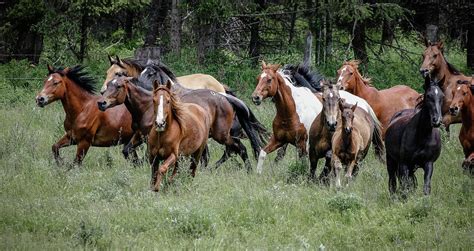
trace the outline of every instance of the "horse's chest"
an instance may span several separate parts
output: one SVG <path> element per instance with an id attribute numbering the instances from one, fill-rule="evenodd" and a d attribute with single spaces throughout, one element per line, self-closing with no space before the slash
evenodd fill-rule
<path id="1" fill-rule="evenodd" d="M 302 123 L 295 121 L 280 121 L 276 123 L 274 123 L 273 130 L 276 138 L 282 141 L 289 142 L 293 142 L 291 143 L 298 141 L 298 139 L 303 138 L 307 139 L 307 132 L 305 127 Z"/>
<path id="2" fill-rule="evenodd" d="M 348 152 L 343 151 L 339 152 L 338 151 L 338 156 L 341 162 L 346 165 L 353 161 L 355 158 L 356 154 L 352 152 Z"/>

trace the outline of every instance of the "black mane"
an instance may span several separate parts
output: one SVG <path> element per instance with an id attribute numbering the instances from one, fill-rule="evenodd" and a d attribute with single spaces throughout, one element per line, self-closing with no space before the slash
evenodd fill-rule
<path id="1" fill-rule="evenodd" d="M 132 58 L 128 58 L 126 59 L 122 59 L 121 61 L 126 64 L 131 66 L 139 71 L 141 71 L 145 68 L 146 64 L 147 63 L 142 60 L 140 60 Z M 117 63 L 117 65 L 123 68 L 125 67 L 119 63 Z"/>
<path id="2" fill-rule="evenodd" d="M 316 71 L 311 71 L 309 67 L 301 64 L 296 65 L 288 64 L 283 67 L 283 71 L 289 75 L 292 79 L 296 86 L 307 87 L 313 92 L 321 92 L 322 90 L 320 83 L 320 81 L 324 79 L 323 75 Z"/>
<path id="3" fill-rule="evenodd" d="M 67 76 L 73 82 L 84 90 L 92 94 L 96 94 L 96 81 L 90 76 L 88 74 L 84 69 L 86 67 L 79 65 L 77 65 L 71 68 L 70 68 L 68 72 L 64 74 L 64 68 L 59 68 L 54 71 L 55 73 L 59 73 L 60 75 Z"/>
<path id="4" fill-rule="evenodd" d="M 460 75 L 461 73 L 451 64 L 447 61 L 446 62 L 448 66 L 448 70 L 449 70 L 451 74 L 456 75 Z"/>

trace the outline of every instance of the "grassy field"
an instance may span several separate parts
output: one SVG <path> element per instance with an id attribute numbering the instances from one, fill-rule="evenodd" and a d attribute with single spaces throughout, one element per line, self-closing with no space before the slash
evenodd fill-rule
<path id="1" fill-rule="evenodd" d="M 34 105 L 34 95 L 41 85 L 39 80 L 28 86 L 14 86 L 13 82 L 0 85 L 3 100 L 0 115 L 0 250 L 23 249 L 200 249 L 363 249 L 393 248 L 424 249 L 471 249 L 474 244 L 473 213 L 473 180 L 462 172 L 460 167 L 463 157 L 457 137 L 459 124 L 450 137 L 444 134 L 442 155 L 435 164 L 431 196 L 422 196 L 422 169 L 417 172 L 419 187 L 405 202 L 389 199 L 386 168 L 374 158 L 372 149 L 366 159 L 356 180 L 340 191 L 307 182 L 308 169 L 297 165 L 295 148 L 290 147 L 284 160 L 276 165 L 273 161 L 275 154 L 268 155 L 262 175 L 247 173 L 238 157 L 231 159 L 218 170 L 199 168 L 196 178 L 191 179 L 187 169 L 183 167 L 174 184 L 168 185 L 159 194 L 149 191 L 150 168 L 146 163 L 136 168 L 121 157 L 121 147 L 107 148 L 91 148 L 82 167 L 69 170 L 76 147 L 65 148 L 61 153 L 67 161 L 65 166 L 57 166 L 52 159 L 51 146 L 63 133 L 62 122 L 65 115 L 59 102 L 42 109 Z M 231 82 L 248 103 L 248 90 L 238 83 L 253 85 L 257 70 L 251 69 L 240 75 L 232 71 L 223 71 L 221 78 Z M 13 74 L 44 77 L 45 69 L 32 69 L 19 63 L 16 67 L 11 65 L 0 68 L 7 77 Z M 387 68 L 383 74 L 373 74 L 374 79 L 391 84 L 406 79 L 419 79 L 416 73 L 395 74 Z M 251 106 L 260 120 L 269 128 L 274 115 L 273 103 L 267 101 L 260 107 Z M 214 163 L 222 153 L 222 147 L 211 141 L 211 158 Z M 99 75 L 107 67 L 103 63 L 91 70 Z M 179 74 L 190 70 L 172 63 Z M 141 148 L 140 155 L 144 155 L 145 149 Z"/>

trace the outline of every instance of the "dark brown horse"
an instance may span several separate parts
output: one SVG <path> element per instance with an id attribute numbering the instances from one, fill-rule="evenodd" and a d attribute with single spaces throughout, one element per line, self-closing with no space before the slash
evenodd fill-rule
<path id="1" fill-rule="evenodd" d="M 370 84 L 370 79 L 365 78 L 359 73 L 358 69 L 359 61 L 349 61 L 344 63 L 338 71 L 338 84 L 343 86 L 342 87 L 347 91 L 364 99 L 369 103 L 383 127 L 383 135 L 388 126 L 392 117 L 395 113 L 404 109 L 410 109 L 415 108 L 418 99 L 421 95 L 411 88 L 404 85 L 400 85 L 394 86 L 388 89 L 378 90 Z"/>
<path id="2" fill-rule="evenodd" d="M 443 103 L 444 95 L 437 82 L 431 81 L 426 77 L 424 88 L 425 89 L 424 96 L 415 109 L 410 109 L 401 111 L 394 115 L 385 135 L 387 168 L 389 176 L 389 190 L 391 194 L 396 192 L 397 183 L 396 179 L 399 179 L 402 189 L 402 196 L 406 197 L 408 191 L 412 188 L 416 187 L 416 178 L 414 174 L 416 169 L 420 167 L 424 169 L 424 192 L 427 196 L 431 190 L 431 178 L 433 170 L 433 165 L 440 155 L 441 147 L 440 133 L 438 128 L 441 124 L 442 120 L 442 116 L 441 107 Z"/>
<path id="3" fill-rule="evenodd" d="M 158 85 L 156 82 L 153 94 L 154 121 L 152 129 L 148 136 L 149 161 L 152 166 L 152 179 L 151 183 L 153 191 L 159 191 L 162 178 L 171 166 L 175 166 L 170 180 L 171 182 L 177 172 L 178 166 L 178 159 L 180 155 L 188 156 L 192 156 L 191 167 L 193 178 L 196 172 L 197 165 L 207 144 L 208 134 L 210 127 L 210 114 L 198 105 L 190 103 L 182 103 L 171 90 L 171 84 L 168 80 L 166 86 Z"/>
<path id="4" fill-rule="evenodd" d="M 454 96 L 451 103 L 450 107 L 450 111 L 453 116 L 457 116 L 461 113 L 462 122 L 461 131 L 460 129 L 459 139 L 462 146 L 465 157 L 462 166 L 465 170 L 468 170 L 472 175 L 474 172 L 474 78 L 471 78 L 471 82 L 465 81 L 459 81 L 454 91 Z"/>
<path id="5" fill-rule="evenodd" d="M 445 95 L 442 107 L 443 117 L 443 123 L 446 127 L 446 130 L 449 131 L 449 125 L 455 123 L 460 123 L 461 119 L 460 116 L 452 116 L 449 111 L 449 107 L 451 103 L 456 85 L 459 80 L 464 81 L 470 81 L 469 77 L 464 75 L 454 68 L 446 59 L 443 54 L 443 42 L 434 43 L 428 42 L 426 44 L 426 48 L 423 53 L 423 61 L 419 72 L 425 77 L 429 77 L 434 80 L 440 82 L 440 86 Z"/>
<path id="6" fill-rule="evenodd" d="M 77 66 L 72 68 L 56 69 L 48 65 L 49 74 L 45 80 L 43 88 L 36 98 L 36 102 L 38 106 L 43 107 L 59 99 L 63 106 L 66 116 L 64 123 L 64 127 L 66 131 L 63 137 L 56 142 L 52 147 L 53 154 L 57 162 L 60 163 L 59 149 L 71 145 L 77 145 L 75 163 L 80 164 L 85 156 L 90 146 L 95 146 L 106 147 L 123 143 L 128 143 L 132 135 L 131 122 L 131 116 L 125 106 L 118 106 L 103 113 L 97 107 L 97 102 L 100 97 L 94 94 L 94 80 L 86 74 L 81 66 Z"/>

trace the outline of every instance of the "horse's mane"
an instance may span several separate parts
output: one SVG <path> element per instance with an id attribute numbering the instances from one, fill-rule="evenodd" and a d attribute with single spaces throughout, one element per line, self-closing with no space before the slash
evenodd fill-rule
<path id="1" fill-rule="evenodd" d="M 325 77 L 317 71 L 311 71 L 310 67 L 301 64 L 295 65 L 291 64 L 287 64 L 281 69 L 287 76 L 291 78 L 291 82 L 296 86 L 309 88 L 313 92 L 321 92 L 322 90 L 320 83 Z"/>
<path id="2" fill-rule="evenodd" d="M 165 76 L 175 83 L 177 83 L 178 82 L 176 77 L 174 73 L 172 72 L 170 68 L 160 61 L 156 61 L 152 63 L 154 68 L 159 70 L 161 75 L 165 74 Z M 166 79 L 165 81 L 162 83 L 166 83 Z"/>
<path id="3" fill-rule="evenodd" d="M 125 58 L 127 59 L 122 59 L 121 62 L 124 63 L 140 72 L 145 68 L 146 64 L 144 61 L 132 58 Z M 118 61 L 117 65 L 122 68 L 126 68 L 119 62 Z"/>
<path id="4" fill-rule="evenodd" d="M 182 135 L 183 133 L 184 135 L 185 128 L 185 124 L 184 122 L 186 110 L 183 104 L 175 94 L 168 88 L 164 85 L 160 85 L 155 91 L 164 91 L 168 93 L 170 97 L 170 103 L 172 112 L 176 120 L 180 127 Z"/>
<path id="5" fill-rule="evenodd" d="M 63 68 L 59 68 L 54 71 L 54 73 L 59 73 L 60 75 L 68 77 L 69 79 L 84 90 L 92 94 L 95 94 L 96 90 L 96 82 L 84 69 L 85 67 L 80 65 L 76 65 L 65 72 Z"/>
<path id="6" fill-rule="evenodd" d="M 371 81 L 371 79 L 369 78 L 364 77 L 359 71 L 358 68 L 360 64 L 360 61 L 358 60 L 349 60 L 351 61 L 347 61 L 342 65 L 348 65 L 354 68 L 358 74 L 360 78 L 365 85 L 372 86 Z"/>
<path id="7" fill-rule="evenodd" d="M 450 63 L 446 60 L 446 59 L 445 57 L 446 64 L 447 62 L 448 70 L 449 70 L 451 74 L 456 75 L 460 75 L 461 73 Z"/>

